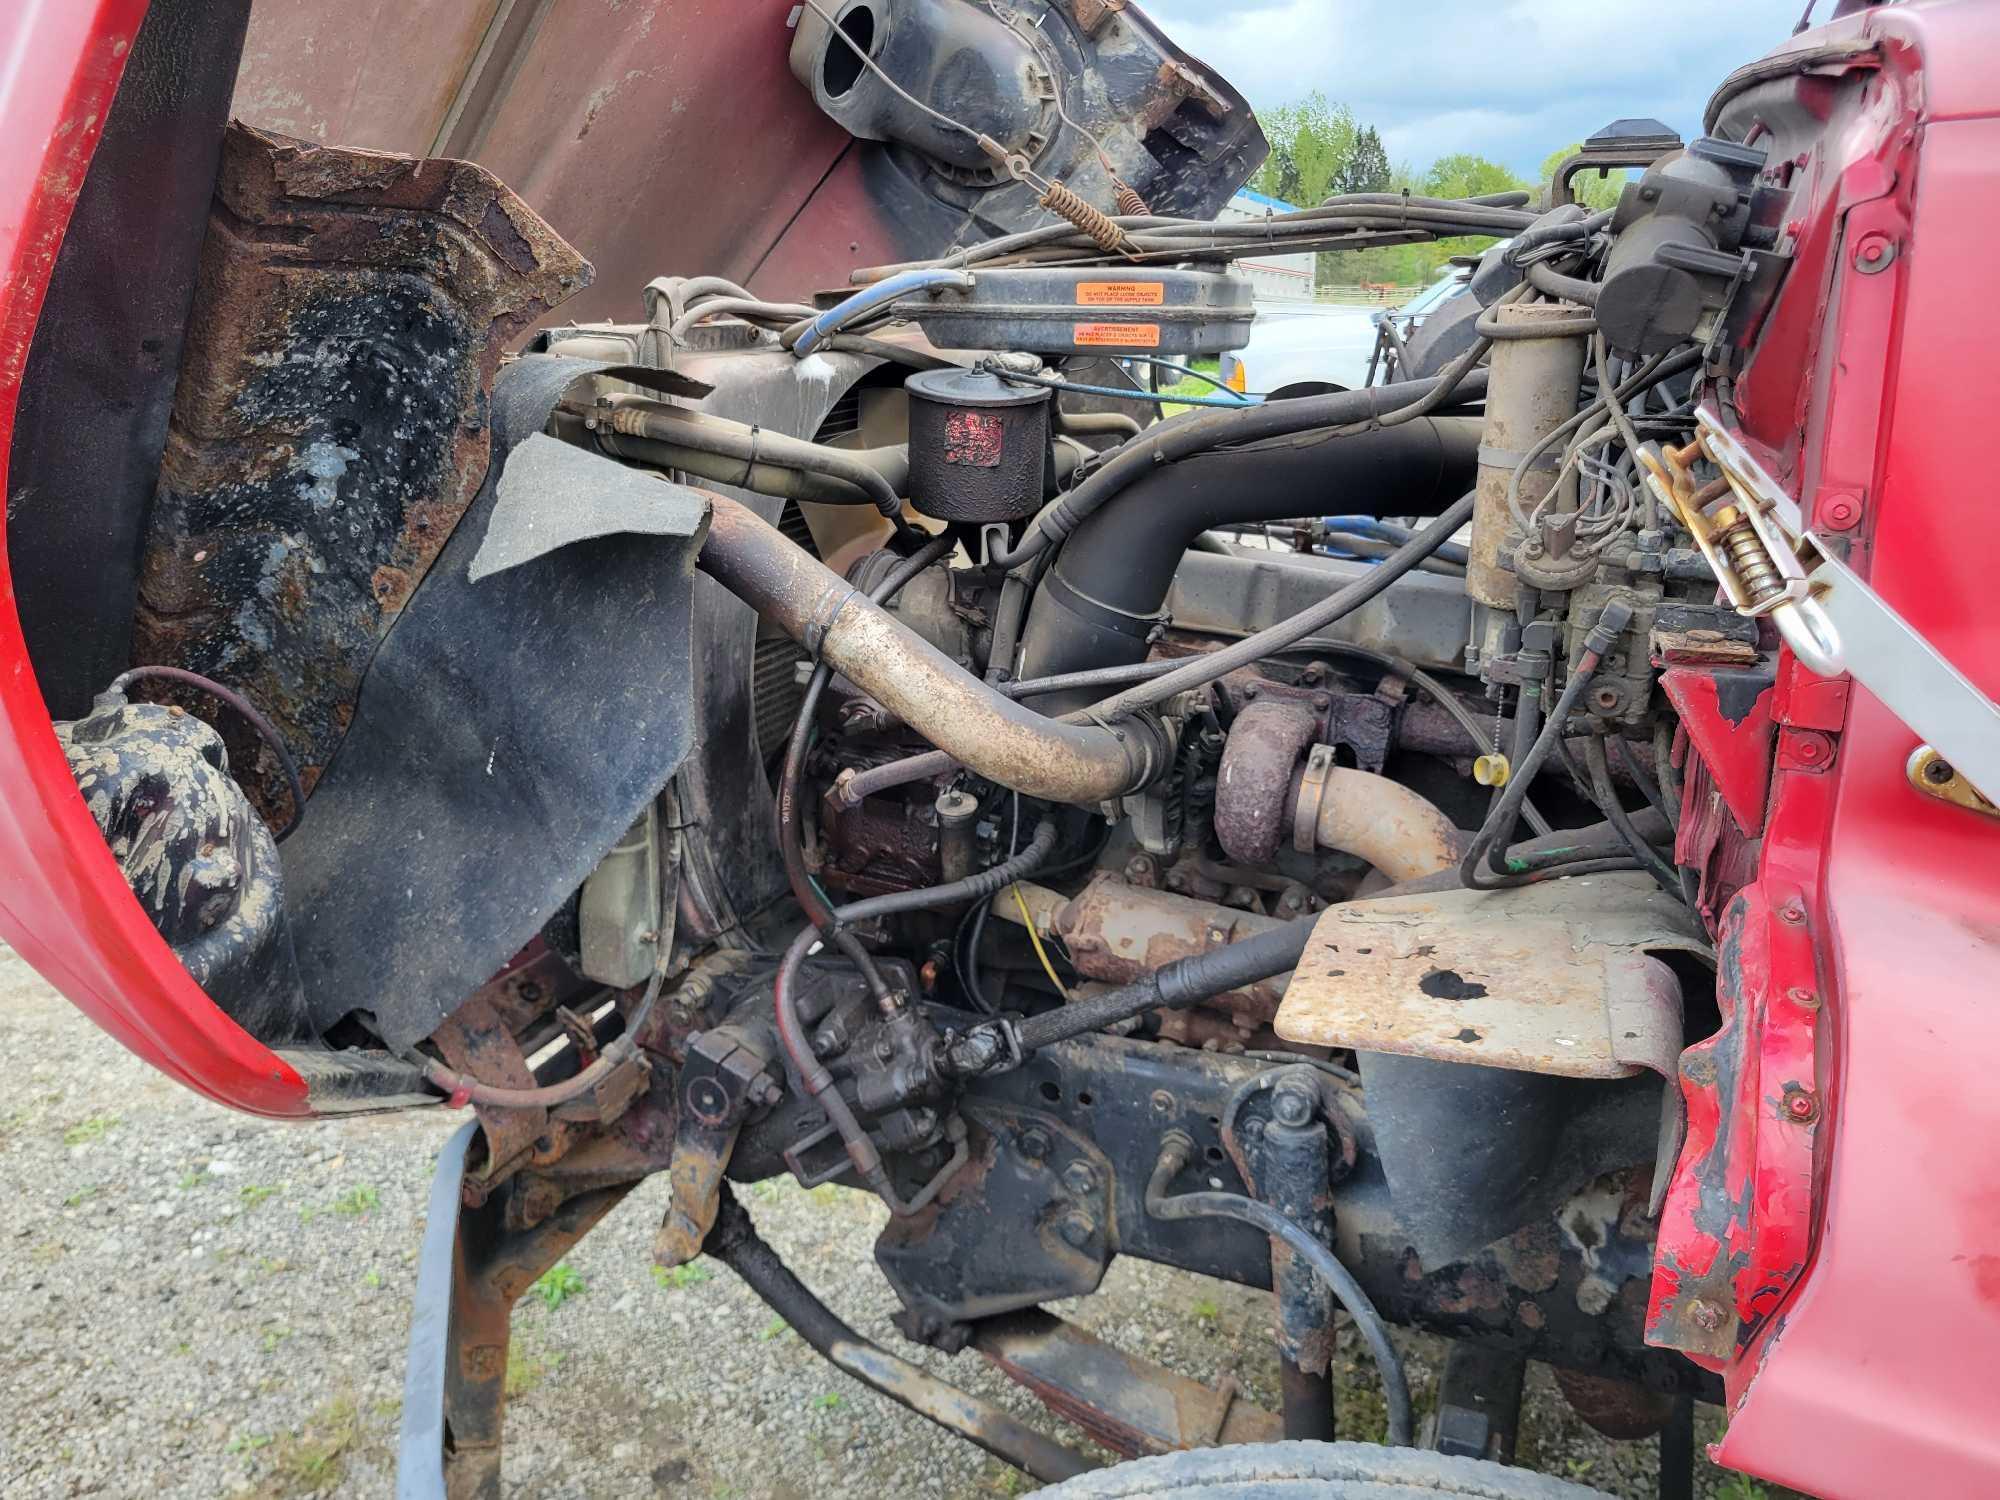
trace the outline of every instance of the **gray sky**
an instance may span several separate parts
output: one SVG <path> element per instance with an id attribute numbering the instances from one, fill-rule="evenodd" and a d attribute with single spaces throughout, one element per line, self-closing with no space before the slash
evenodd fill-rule
<path id="1" fill-rule="evenodd" d="M 1626 115 L 1659 117 L 1688 139 L 1699 133 L 1702 107 L 1723 76 L 1789 36 L 1805 0 L 1138 0 L 1141 6 L 1175 41 L 1227 78 L 1260 110 L 1294 101 L 1316 88 L 1381 131 L 1391 162 L 1422 168 L 1439 156 L 1462 150 L 1480 154 L 1531 177 L 1548 153 Z M 1820 13 L 1830 13 L 1834 0 L 1820 0 Z"/>

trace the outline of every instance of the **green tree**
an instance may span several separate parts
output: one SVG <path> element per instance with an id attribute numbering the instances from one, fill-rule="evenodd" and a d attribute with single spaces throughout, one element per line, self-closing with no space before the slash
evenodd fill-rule
<path id="1" fill-rule="evenodd" d="M 1299 102 L 1261 113 L 1259 119 L 1272 150 L 1251 184 L 1256 190 L 1299 206 L 1314 206 L 1328 196 L 1354 153 L 1358 131 L 1350 109 L 1330 102 L 1316 90 Z"/>
<path id="2" fill-rule="evenodd" d="M 1357 131 L 1351 152 L 1336 180 L 1333 190 L 1340 193 L 1379 193 L 1390 189 L 1392 178 L 1391 168 L 1378 131 L 1372 126 L 1364 126 Z"/>
<path id="3" fill-rule="evenodd" d="M 1599 170 L 1582 170 L 1572 179 L 1571 188 L 1575 201 L 1594 211 L 1615 207 L 1630 174 L 1623 169 L 1601 175 Z M 1558 149 L 1546 158 L 1540 169 L 1540 177 L 1544 184 L 1552 183 L 1557 169 L 1582 148 L 1580 143 Z"/>
<path id="4" fill-rule="evenodd" d="M 1523 189 L 1526 185 L 1505 167 L 1474 154 L 1458 153 L 1438 158 L 1433 162 L 1424 178 L 1424 191 L 1433 196 L 1448 198 L 1466 198 Z"/>

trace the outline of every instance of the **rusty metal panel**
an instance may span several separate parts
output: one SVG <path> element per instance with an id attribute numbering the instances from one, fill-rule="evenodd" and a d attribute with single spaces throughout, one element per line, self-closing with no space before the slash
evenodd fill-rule
<path id="1" fill-rule="evenodd" d="M 1672 1078 L 1682 1042 L 1678 984 L 1649 953 L 1675 950 L 1710 957 L 1701 932 L 1683 907 L 1642 874 L 1575 878 L 1499 892 L 1457 890 L 1349 903 L 1331 908 L 1321 917 L 1277 1013 L 1274 1028 L 1287 1041 L 1490 1066 L 1575 1078 L 1619 1078 L 1646 1067 Z"/>
<path id="2" fill-rule="evenodd" d="M 364 16 L 314 0 L 257 0 L 235 101 L 236 114 L 253 125 L 330 143 L 475 159 L 495 173 L 598 267 L 597 286 L 564 311 L 579 321 L 633 318 L 645 283 L 661 274 L 704 273 L 748 279 L 815 196 L 837 209 L 828 226 L 808 234 L 809 252 L 788 262 L 786 294 L 837 280 L 855 262 L 897 258 L 908 246 L 857 176 L 822 182 L 854 143 L 791 77 L 787 64 L 789 0 L 433 0 L 420 6 L 368 0 Z"/>
<path id="3" fill-rule="evenodd" d="M 314 147 L 236 125 L 229 132 L 141 575 L 135 659 L 190 667 L 243 689 L 284 735 L 310 788 L 345 733 L 362 672 L 481 485 L 488 463 L 487 397 L 503 346 L 589 278 L 589 266 L 492 175 L 474 165 Z M 231 742 L 231 760 L 267 808 L 282 801 L 261 745 Z"/>

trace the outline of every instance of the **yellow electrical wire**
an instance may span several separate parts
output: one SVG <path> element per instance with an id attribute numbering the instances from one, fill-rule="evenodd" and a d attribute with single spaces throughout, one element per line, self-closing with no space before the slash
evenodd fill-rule
<path id="1" fill-rule="evenodd" d="M 1021 913 L 1030 943 L 1045 973 L 1063 1000 L 1069 1002 L 1071 997 L 1068 990 L 1058 976 L 1039 935 L 1033 915 L 1017 882 L 1010 888 Z"/>

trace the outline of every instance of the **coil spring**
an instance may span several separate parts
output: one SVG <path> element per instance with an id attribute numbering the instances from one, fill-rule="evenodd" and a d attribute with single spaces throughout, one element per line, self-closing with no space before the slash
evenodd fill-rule
<path id="1" fill-rule="evenodd" d="M 1056 213 L 1074 225 L 1108 253 L 1122 253 L 1129 249 L 1131 243 L 1125 232 L 1106 215 L 1081 197 L 1065 184 L 1053 181 L 1039 200 L 1042 206 Z"/>
<path id="2" fill-rule="evenodd" d="M 1744 519 L 1721 534 L 1719 542 L 1733 569 L 1748 604 L 1754 606 L 1782 594 L 1784 590 L 1783 578 L 1749 521 Z"/>
<path id="3" fill-rule="evenodd" d="M 1115 190 L 1114 196 L 1119 216 L 1142 216 L 1149 215 L 1151 211 L 1145 199 L 1129 184 L 1114 178 Z"/>

